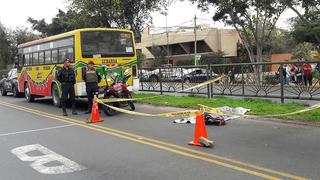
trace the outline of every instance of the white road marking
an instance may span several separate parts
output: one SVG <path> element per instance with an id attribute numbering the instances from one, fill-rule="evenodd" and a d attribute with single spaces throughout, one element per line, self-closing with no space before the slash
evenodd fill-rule
<path id="1" fill-rule="evenodd" d="M 11 154 L 12 153 L 17 156 L 20 160 L 25 161 L 31 161 L 30 166 L 34 169 L 40 173 L 45 174 L 60 174 L 69 173 L 86 169 L 85 167 L 80 165 L 75 162 L 68 159 L 58 154 L 39 144 L 34 144 L 32 145 L 28 145 L 19 147 L 11 150 Z M 41 153 L 41 155 L 37 156 L 31 156 L 27 155 L 27 153 L 32 151 L 37 151 Z M 62 164 L 61 165 L 49 167 L 45 165 L 51 162 L 57 162 L 57 161 Z"/>
<path id="2" fill-rule="evenodd" d="M 21 131 L 8 133 L 0 134 L 0 137 L 5 136 L 20 134 L 34 132 L 40 131 L 49 130 L 55 129 L 68 127 L 73 126 L 75 125 L 73 124 L 68 124 L 70 125 L 57 126 L 45 128 L 31 130 Z"/>

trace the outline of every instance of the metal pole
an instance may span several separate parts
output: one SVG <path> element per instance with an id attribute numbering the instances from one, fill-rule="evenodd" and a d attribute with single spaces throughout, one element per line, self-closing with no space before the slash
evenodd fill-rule
<path id="1" fill-rule="evenodd" d="M 207 88 L 207 97 L 210 98 L 211 96 L 211 92 L 210 94 L 211 90 L 210 92 L 210 86 L 208 83 Z M 209 79 L 209 65 L 207 65 L 206 68 L 207 82 Z"/>
<path id="2" fill-rule="evenodd" d="M 245 84 L 244 75 L 244 71 L 243 73 L 244 70 L 243 65 L 241 65 L 241 69 L 242 77 L 241 81 L 242 85 L 242 93 L 243 97 L 245 93 L 244 82 Z"/>
<path id="3" fill-rule="evenodd" d="M 168 33 L 167 18 L 167 13 L 165 13 L 166 21 L 166 31 L 167 45 L 167 64 L 170 64 L 170 60 L 169 55 L 170 57 L 169 46 L 169 37 Z"/>
<path id="4" fill-rule="evenodd" d="M 181 68 L 181 80 L 182 86 L 182 90 L 184 90 L 184 83 L 183 79 L 184 75 L 183 68 Z"/>
<path id="5" fill-rule="evenodd" d="M 284 77 L 283 70 L 283 64 L 280 64 L 280 74 L 279 72 L 280 77 L 281 91 L 281 103 L 284 103 L 284 79 L 283 75 Z"/>
<path id="6" fill-rule="evenodd" d="M 194 57 L 195 65 L 197 65 L 196 57 L 197 53 L 197 31 L 196 27 L 197 29 L 196 25 L 197 27 L 196 20 L 197 19 L 195 14 L 194 21 L 194 34 L 195 38 L 194 45 Z"/>
<path id="7" fill-rule="evenodd" d="M 213 83 L 211 83 L 210 86 L 210 98 L 213 98 Z M 214 77 L 213 76 L 213 72 L 212 67 L 213 66 L 209 65 L 210 73 L 210 78 Z"/>
<path id="8" fill-rule="evenodd" d="M 162 82 L 162 75 L 161 68 L 159 68 L 159 74 L 160 88 L 160 94 L 163 95 Z"/>

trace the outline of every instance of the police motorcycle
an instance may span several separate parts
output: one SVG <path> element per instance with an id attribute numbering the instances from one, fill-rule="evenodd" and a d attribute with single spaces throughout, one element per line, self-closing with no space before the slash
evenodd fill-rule
<path id="1" fill-rule="evenodd" d="M 125 73 L 112 73 L 112 75 L 111 76 L 106 78 L 107 86 L 100 89 L 99 88 L 98 97 L 100 99 L 114 99 L 119 98 L 128 99 L 132 99 L 132 95 L 128 89 L 126 85 L 126 83 L 131 76 L 128 72 L 129 71 L 125 71 Z M 135 106 L 131 100 L 127 101 L 113 102 L 106 102 L 105 104 L 115 107 L 120 108 L 129 107 L 131 111 L 135 111 Z M 103 105 L 102 110 L 107 116 L 111 116 L 117 113 L 117 111 L 107 106 Z M 112 80 L 112 83 L 109 85 L 108 81 Z"/>

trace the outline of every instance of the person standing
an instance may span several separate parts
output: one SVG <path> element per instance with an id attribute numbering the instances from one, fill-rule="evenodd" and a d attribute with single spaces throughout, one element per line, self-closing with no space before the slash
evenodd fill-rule
<path id="1" fill-rule="evenodd" d="M 58 80 L 61 84 L 62 92 L 61 103 L 63 112 L 63 116 L 68 116 L 66 109 L 66 105 L 68 98 L 68 94 L 70 99 L 72 108 L 72 113 L 73 115 L 77 115 L 75 104 L 75 94 L 74 85 L 76 80 L 75 77 L 75 73 L 72 67 L 71 66 L 70 61 L 69 59 L 65 59 L 63 68 L 59 71 L 58 76 Z"/>
<path id="2" fill-rule="evenodd" d="M 304 81 L 305 86 L 310 85 L 308 86 L 312 86 L 312 66 L 308 63 L 304 63 L 302 66 L 303 75 Z"/>
<path id="3" fill-rule="evenodd" d="M 101 77 L 95 69 L 94 67 L 94 63 L 93 61 L 89 61 L 86 69 L 85 72 L 81 73 L 83 74 L 83 80 L 85 81 L 86 85 L 86 89 L 88 100 L 88 110 L 84 113 L 88 114 L 91 113 L 93 101 L 94 96 L 97 91 L 98 93 L 99 88 L 98 84 L 101 80 Z"/>

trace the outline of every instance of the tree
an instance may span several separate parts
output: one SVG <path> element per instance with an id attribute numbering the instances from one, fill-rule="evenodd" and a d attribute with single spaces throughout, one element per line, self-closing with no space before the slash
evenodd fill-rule
<path id="1" fill-rule="evenodd" d="M 296 40 L 295 39 L 289 31 L 283 29 L 279 29 L 275 28 L 271 34 L 269 41 L 266 42 L 265 52 L 266 51 L 267 51 L 271 54 L 286 53 L 290 53 L 294 49 L 297 44 Z"/>
<path id="2" fill-rule="evenodd" d="M 198 2 L 200 7 L 205 10 L 208 10 L 209 5 L 216 7 L 216 11 L 213 17 L 213 20 L 217 21 L 221 20 L 227 24 L 232 26 L 237 30 L 246 49 L 251 62 L 262 62 L 263 60 L 262 56 L 263 52 L 263 48 L 270 37 L 271 33 L 274 28 L 276 23 L 286 7 L 277 0 L 249 0 L 251 1 L 243 0 L 190 0 L 194 2 Z"/>
<path id="3" fill-rule="evenodd" d="M 10 38 L 8 29 L 6 28 L 0 22 L 0 69 L 4 69 L 9 63 L 13 61 L 13 57 L 12 52 Z"/>
<path id="4" fill-rule="evenodd" d="M 98 23 L 100 27 L 110 27 L 127 28 L 133 30 L 137 36 L 139 36 L 144 24 L 145 23 L 151 21 L 151 12 L 156 11 L 163 11 L 171 2 L 171 0 L 70 0 L 71 4 L 71 8 L 77 12 L 93 19 Z"/>
<path id="5" fill-rule="evenodd" d="M 11 34 L 12 38 L 12 46 L 16 46 L 15 47 L 20 44 L 31 41 L 42 38 L 40 36 L 35 34 L 27 29 L 28 28 L 22 27 L 18 27 L 18 28 L 14 30 Z"/>
<path id="6" fill-rule="evenodd" d="M 292 21 L 292 25 L 293 29 L 291 33 L 292 33 L 292 35 L 297 41 L 301 43 L 305 42 L 312 43 L 319 51 L 320 49 L 320 45 L 316 37 L 316 36 L 320 34 L 320 18 L 311 22 L 308 23 L 308 26 L 306 26 L 304 22 L 299 18 L 294 18 Z"/>
<path id="7" fill-rule="evenodd" d="M 294 48 L 292 52 L 293 58 L 301 59 L 299 58 L 303 57 L 305 59 L 306 59 L 310 60 L 311 58 L 311 52 L 314 48 L 312 44 L 310 43 L 301 43 L 299 44 Z"/>
<path id="8" fill-rule="evenodd" d="M 98 26 L 93 19 L 89 19 L 83 15 L 75 11 L 70 9 L 65 12 L 59 9 L 57 15 L 52 19 L 52 23 L 50 24 L 46 23 L 44 19 L 38 20 L 36 20 L 30 17 L 28 18 L 28 22 L 32 24 L 32 29 L 38 31 L 43 34 L 41 35 L 43 36 L 49 36 L 58 34 L 74 30 L 75 29 L 89 27 L 98 27 Z"/>
<path id="9" fill-rule="evenodd" d="M 28 21 L 32 24 L 32 28 L 42 33 L 43 35 L 48 36 L 70 31 L 78 28 L 99 27 L 104 27 L 108 28 L 112 27 L 117 28 L 125 28 L 133 30 L 138 37 L 140 37 L 140 33 L 145 23 L 151 21 L 151 12 L 156 11 L 163 11 L 171 1 L 169 0 L 67 0 L 71 3 L 66 12 L 59 10 L 55 18 L 53 18 L 51 24 L 46 23 L 44 19 L 38 20 L 29 17 Z"/>
<path id="10" fill-rule="evenodd" d="M 283 5 L 288 7 L 296 13 L 299 18 L 300 19 L 295 19 L 293 24 L 294 30 L 294 35 L 297 39 L 298 41 L 302 42 L 304 41 L 312 43 L 317 47 L 318 51 L 320 50 L 319 43 L 320 45 L 320 33 L 319 28 L 320 28 L 319 24 L 320 20 L 320 4 L 319 0 L 282 0 Z"/>
<path id="11" fill-rule="evenodd" d="M 13 59 L 17 56 L 18 51 L 17 46 L 20 44 L 38 39 L 42 38 L 41 37 L 41 36 L 35 34 L 27 29 L 28 28 L 23 27 L 19 27 L 13 31 L 11 31 L 8 37 L 10 42 L 11 60 L 10 64 L 11 63 L 13 63 Z"/>

